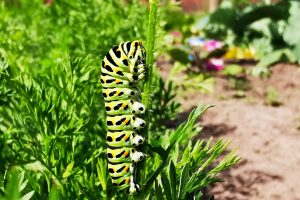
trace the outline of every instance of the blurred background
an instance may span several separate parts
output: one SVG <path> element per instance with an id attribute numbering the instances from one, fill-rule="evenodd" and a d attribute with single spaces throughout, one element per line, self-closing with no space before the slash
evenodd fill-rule
<path id="1" fill-rule="evenodd" d="M 225 182 L 209 188 L 207 192 L 215 194 L 215 199 L 275 199 L 300 200 L 300 116 L 300 67 L 300 3 L 295 0 L 195 0 L 162 0 L 160 5 L 156 47 L 156 73 L 161 77 L 165 85 L 171 84 L 177 100 L 181 105 L 173 120 L 162 119 L 165 126 L 176 127 L 179 121 L 185 120 L 191 109 L 202 103 L 216 105 L 201 118 L 202 133 L 195 138 L 231 138 L 234 146 L 239 145 L 238 153 L 243 159 L 236 167 L 222 174 Z M 87 57 L 97 78 L 101 60 L 107 51 L 114 45 L 124 41 L 139 39 L 146 42 L 147 12 L 147 1 L 85 0 L 78 1 L 56 0 L 5 0 L 0 2 L 0 55 L 6 59 L 12 71 L 25 77 L 34 77 L 38 80 L 42 79 L 41 73 L 55 74 L 67 57 Z M 0 130 L 7 130 L 13 120 L 3 114 L 4 106 L 0 111 Z M 1 93 L 1 106 L 8 105 L 10 93 Z M 2 159 L 12 159 L 8 152 Z M 97 119 L 88 124 L 91 128 Z M 96 133 L 101 128 L 95 128 Z M 92 109 L 99 109 L 96 105 Z"/>

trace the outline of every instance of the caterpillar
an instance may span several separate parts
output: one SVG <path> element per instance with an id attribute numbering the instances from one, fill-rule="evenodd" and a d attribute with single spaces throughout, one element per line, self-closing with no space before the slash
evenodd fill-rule
<path id="1" fill-rule="evenodd" d="M 141 99 L 139 86 L 145 75 L 146 70 L 145 65 L 146 53 L 145 49 L 140 41 L 134 41 L 132 42 L 125 42 L 113 47 L 106 55 L 102 61 L 101 74 L 100 80 L 102 85 L 102 94 L 105 102 L 107 133 L 106 137 L 107 147 L 108 171 L 112 181 L 112 184 L 118 188 L 118 190 L 126 190 L 132 194 L 139 191 L 139 186 L 135 183 L 136 163 L 142 160 L 145 156 L 143 152 L 138 151 L 138 146 L 144 143 L 144 138 L 139 133 L 141 129 L 145 127 L 145 122 L 140 116 L 145 113 L 145 106 L 139 102 Z"/>

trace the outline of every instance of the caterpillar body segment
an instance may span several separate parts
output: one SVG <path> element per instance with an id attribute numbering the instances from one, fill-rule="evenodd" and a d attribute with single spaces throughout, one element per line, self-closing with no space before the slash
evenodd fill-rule
<path id="1" fill-rule="evenodd" d="M 126 52 L 123 51 L 120 47 L 120 45 L 118 45 L 109 50 L 109 52 L 105 58 L 104 58 L 103 62 L 108 65 L 113 66 L 120 68 L 122 68 L 127 71 L 130 72 L 129 67 L 128 58 Z"/>
<path id="2" fill-rule="evenodd" d="M 133 41 L 135 42 L 129 42 L 123 47 L 120 45 L 113 47 L 105 57 L 102 62 L 102 72 L 107 73 L 113 73 L 122 77 L 122 76 L 126 75 L 126 76 L 130 77 L 128 73 L 131 73 L 133 77 L 133 81 L 137 81 L 137 79 L 135 79 L 135 75 L 137 77 L 141 74 L 145 72 L 145 58 L 142 56 L 145 55 L 145 50 L 142 46 L 141 48 L 141 43 L 137 41 Z M 126 48 L 128 47 L 129 49 Z"/>
<path id="3" fill-rule="evenodd" d="M 108 169 L 111 176 L 112 177 L 117 178 L 115 177 L 126 176 L 130 176 L 133 168 L 132 163 L 124 163 L 118 164 L 110 163 L 109 161 L 108 165 Z"/>
<path id="4" fill-rule="evenodd" d="M 135 131 L 121 131 L 111 132 L 109 131 L 108 130 L 106 140 L 107 138 L 107 145 L 113 147 L 129 147 L 138 146 L 144 143 L 144 138 L 136 133 Z"/>
<path id="5" fill-rule="evenodd" d="M 123 72 L 120 70 L 115 70 L 115 72 L 111 71 L 113 72 L 107 70 L 107 68 L 102 68 L 102 73 L 112 76 L 114 76 L 119 79 L 131 82 L 135 82 L 138 81 L 138 75 L 133 74 L 128 72 Z M 109 69 L 111 69 L 110 67 Z"/>
<path id="6" fill-rule="evenodd" d="M 100 81 L 104 89 L 107 88 L 129 88 L 134 86 L 135 85 L 131 82 L 127 80 L 119 79 L 121 78 L 116 77 L 103 73 L 101 75 Z"/>
<path id="7" fill-rule="evenodd" d="M 121 76 L 114 76 L 110 74 L 104 73 L 102 70 L 100 81 L 102 85 L 103 88 L 130 88 L 135 86 L 136 85 L 136 81 L 143 79 L 145 76 L 145 74 L 143 73 L 139 75 L 132 75 L 132 76 L 127 74 L 128 76 L 121 78 L 119 77 Z"/>
<path id="8" fill-rule="evenodd" d="M 118 187 L 119 190 L 123 190 L 129 188 L 130 186 L 131 176 L 123 176 L 121 177 L 120 177 L 116 179 L 115 180 L 112 176 L 112 183 L 113 185 Z"/>
<path id="9" fill-rule="evenodd" d="M 108 161 L 112 163 L 121 163 L 119 162 L 128 163 L 135 163 L 141 161 L 144 157 L 145 155 L 141 152 L 135 150 L 135 148 L 131 147 L 114 148 L 108 147 L 107 149 L 107 153 Z"/>
<path id="10" fill-rule="evenodd" d="M 126 130 L 138 130 L 145 127 L 145 121 L 142 119 L 138 117 L 135 116 L 137 115 L 117 115 L 115 116 L 107 116 L 107 118 L 106 123 L 109 130 L 119 130 L 117 131 Z"/>
<path id="11" fill-rule="evenodd" d="M 105 108 L 107 115 L 106 120 L 107 130 L 107 149 L 108 169 L 113 185 L 117 187 L 118 190 L 125 190 L 132 194 L 138 192 L 140 189 L 135 180 L 136 168 L 136 163 L 140 161 L 145 157 L 144 153 L 137 150 L 137 147 L 143 143 L 145 139 L 137 133 L 146 126 L 145 121 L 141 118 L 146 109 L 144 105 L 140 103 L 141 95 L 139 86 L 143 86 L 141 82 L 145 77 L 146 67 L 145 63 L 146 57 L 146 52 L 140 41 L 134 41 L 132 42 L 125 42 L 113 47 L 104 58 L 102 62 L 100 81 L 102 85 L 102 94 L 105 101 Z"/>
<path id="12" fill-rule="evenodd" d="M 127 114 L 144 114 L 145 110 L 145 109 L 144 105 L 137 101 L 131 100 L 119 100 L 115 101 L 105 102 L 105 108 L 108 115 L 113 115 L 122 114 L 126 115 Z"/>
<path id="13" fill-rule="evenodd" d="M 139 62 L 140 62 L 144 61 L 146 57 L 145 54 L 145 49 L 142 45 L 141 42 L 137 41 L 134 41 L 129 44 L 130 45 L 130 49 L 128 51 L 127 55 L 131 61 L 136 62 L 134 63 Z M 125 45 L 128 46 L 128 44 Z"/>
<path id="14" fill-rule="evenodd" d="M 139 97 L 139 91 L 135 88 L 106 88 L 102 91 L 104 99 L 107 102 L 117 100 L 125 100 L 132 99 L 137 100 Z"/>
<path id="15" fill-rule="evenodd" d="M 111 67 L 107 65 L 105 66 L 103 66 L 101 72 L 102 70 L 102 74 L 107 75 L 113 76 L 119 79 L 132 82 L 138 82 L 136 81 L 143 79 L 140 77 L 144 77 L 141 75 L 144 74 L 145 70 L 144 68 L 140 68 L 140 69 L 136 67 L 133 68 L 134 72 L 134 73 L 129 72 L 125 71 L 120 68 L 115 67 Z"/>
<path id="16" fill-rule="evenodd" d="M 122 57 L 122 60 L 115 60 L 115 62 L 113 58 L 115 58 L 116 57 L 114 52 L 111 49 L 110 52 L 109 56 L 111 61 L 110 61 L 105 57 L 103 61 L 102 62 L 102 68 L 105 68 L 107 71 L 114 72 L 120 71 L 125 72 L 136 74 L 139 74 L 144 72 L 145 70 L 144 65 L 142 60 L 138 60 L 138 61 L 133 58 L 134 59 L 129 59 Z"/>

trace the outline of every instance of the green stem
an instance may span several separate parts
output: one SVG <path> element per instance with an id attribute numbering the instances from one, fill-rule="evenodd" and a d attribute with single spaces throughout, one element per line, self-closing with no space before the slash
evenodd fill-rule
<path id="1" fill-rule="evenodd" d="M 152 73 L 153 69 L 154 57 L 155 34 L 156 25 L 157 17 L 157 9 L 158 5 L 157 0 L 150 0 L 150 9 L 148 26 L 147 35 L 147 47 L 146 45 L 147 56 L 146 61 L 147 69 L 143 92 L 142 97 L 142 103 L 144 104 L 148 111 L 146 115 L 147 121 L 150 121 L 148 120 L 150 116 L 149 111 L 151 109 L 151 105 L 150 101 L 151 101 L 150 97 L 152 89 L 151 88 Z"/>
<path id="2" fill-rule="evenodd" d="M 146 50 L 147 54 L 146 61 L 146 74 L 144 86 L 142 96 L 142 103 L 144 104 L 147 111 L 145 115 L 146 127 L 143 132 L 142 134 L 147 141 L 148 137 L 149 127 L 150 117 L 151 103 L 152 83 L 151 84 L 152 79 L 152 75 L 154 59 L 155 34 L 156 24 L 157 18 L 158 0 L 149 0 L 150 6 L 149 19 L 148 23 L 147 38 L 147 43 Z M 145 172 L 143 178 L 142 175 L 141 170 L 137 170 L 136 179 L 140 182 L 141 180 L 145 180 Z M 138 164 L 138 169 L 145 169 L 145 160 Z M 145 144 L 142 148 L 143 152 L 147 154 L 147 149 Z"/>

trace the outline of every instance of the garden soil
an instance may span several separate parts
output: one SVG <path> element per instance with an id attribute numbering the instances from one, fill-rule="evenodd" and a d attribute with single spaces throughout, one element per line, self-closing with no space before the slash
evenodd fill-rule
<path id="1" fill-rule="evenodd" d="M 191 94 L 188 98 L 178 97 L 186 113 L 199 104 L 212 104 L 216 106 L 207 111 L 200 120 L 200 123 L 204 128 L 199 138 L 208 138 L 213 137 L 215 141 L 220 138 L 232 139 L 232 143 L 229 149 L 239 146 L 237 154 L 243 158 L 237 166 L 228 170 L 221 174 L 225 182 L 216 184 L 207 191 L 216 195 L 214 199 L 223 200 L 255 200 L 259 199 L 268 200 L 300 200 L 300 86 L 300 68 L 294 65 L 278 64 L 271 68 L 272 73 L 269 79 L 263 79 L 252 77 L 247 77 L 251 88 L 245 92 L 244 98 L 235 98 L 235 91 L 229 88 L 230 83 L 227 78 L 220 75 L 216 75 L 215 91 L 211 94 L 201 94 L 198 92 Z M 279 99 L 283 104 L 276 107 L 270 106 L 265 104 L 267 89 L 270 86 L 274 88 L 279 92 Z M 165 70 L 162 70 L 162 75 L 166 74 Z"/>

